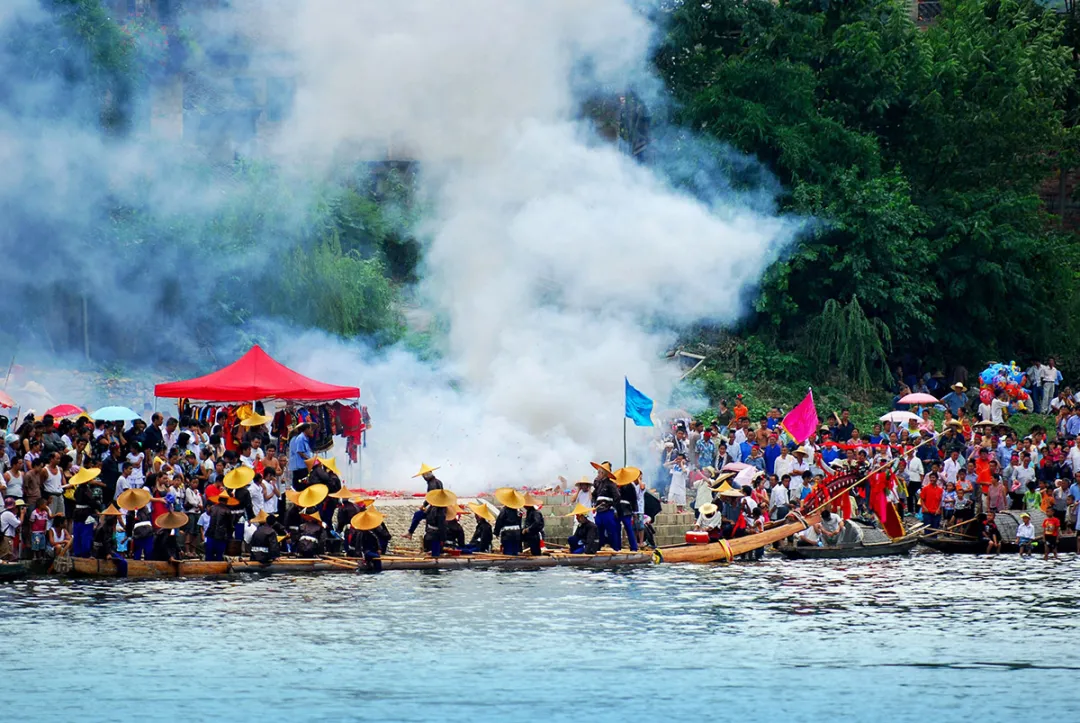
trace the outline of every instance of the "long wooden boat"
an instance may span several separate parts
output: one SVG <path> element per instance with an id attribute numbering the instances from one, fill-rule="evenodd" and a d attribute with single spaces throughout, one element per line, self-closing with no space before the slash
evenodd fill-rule
<path id="1" fill-rule="evenodd" d="M 799 532 L 816 523 L 819 518 L 815 516 L 807 519 L 792 519 L 756 534 L 705 544 L 687 544 L 658 548 L 660 561 L 668 563 L 698 563 L 731 562 L 735 557 L 783 540 Z"/>
<path id="2" fill-rule="evenodd" d="M 363 572 L 367 570 L 360 559 L 327 556 L 319 559 L 280 558 L 268 565 L 248 560 L 231 560 L 223 562 L 181 561 L 177 563 L 154 561 L 128 561 L 126 575 L 121 574 L 114 561 L 89 558 L 75 558 L 73 573 L 79 576 L 94 577 L 162 578 L 175 577 L 215 577 L 242 574 L 283 574 Z M 527 569 L 553 567 L 611 568 L 627 565 L 643 565 L 652 563 L 652 553 L 647 551 L 637 552 L 603 552 L 592 555 L 577 555 L 566 553 L 549 553 L 540 556 L 464 555 L 457 557 L 443 557 L 388 555 L 382 558 L 383 570 L 476 569 L 494 568 L 503 569 Z"/>
<path id="3" fill-rule="evenodd" d="M 986 543 L 977 537 L 977 523 L 973 522 L 970 527 L 964 526 L 952 531 L 938 532 L 930 531 L 920 536 L 919 543 L 932 549 L 948 554 L 968 554 L 977 555 L 986 553 Z M 1016 554 L 1019 550 L 1016 533 L 1020 520 L 1021 511 L 999 511 L 994 518 L 1003 542 L 999 551 L 1003 554 Z M 1035 530 L 1033 550 L 1041 553 L 1043 548 L 1042 524 L 1046 517 L 1040 510 L 1032 510 L 1028 512 Z M 1077 535 L 1060 535 L 1058 552 L 1078 552 Z"/>
<path id="4" fill-rule="evenodd" d="M 878 528 L 855 520 L 848 520 L 845 533 L 837 544 L 820 546 L 801 543 L 777 545 L 778 551 L 788 559 L 839 559 L 906 555 L 915 547 L 919 540 L 922 528 L 913 529 L 903 537 L 893 540 Z"/>
<path id="5" fill-rule="evenodd" d="M 0 582 L 16 580 L 26 577 L 30 570 L 28 562 L 0 562 Z"/>

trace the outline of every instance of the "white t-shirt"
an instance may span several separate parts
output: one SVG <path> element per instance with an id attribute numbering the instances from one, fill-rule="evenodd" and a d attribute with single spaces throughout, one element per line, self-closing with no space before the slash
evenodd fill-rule
<path id="1" fill-rule="evenodd" d="M 955 461 L 950 457 L 945 460 L 943 466 L 943 474 L 946 482 L 956 483 L 957 479 L 958 470 L 963 466 L 959 458 Z"/>
<path id="2" fill-rule="evenodd" d="M 6 537 L 15 537 L 19 524 L 19 519 L 14 513 L 9 510 L 4 510 L 0 515 L 0 534 Z"/>
<path id="3" fill-rule="evenodd" d="M 1017 530 L 1017 538 L 1024 538 L 1033 539 L 1035 536 L 1034 526 L 1030 522 L 1018 525 Z"/>
<path id="4" fill-rule="evenodd" d="M 994 399 L 991 403 L 991 421 L 997 424 L 1004 423 L 1003 410 L 1007 410 L 1008 406 L 1007 402 L 1002 401 L 998 399 Z"/>
<path id="5" fill-rule="evenodd" d="M 789 502 L 789 496 L 787 488 L 780 484 L 775 485 L 770 492 L 770 508 L 775 510 L 776 508 L 788 506 Z"/>
<path id="6" fill-rule="evenodd" d="M 789 455 L 777 457 L 774 464 L 774 472 L 780 480 L 786 474 L 790 474 L 794 468 L 796 463 L 796 459 L 793 455 L 787 454 Z"/>
<path id="7" fill-rule="evenodd" d="M 264 485 L 270 486 L 271 490 L 270 496 L 267 496 L 264 490 L 263 497 L 262 508 L 268 515 L 273 514 L 277 514 L 278 510 L 279 496 L 280 494 L 276 485 L 277 484 L 272 484 L 264 480 Z"/>
<path id="8" fill-rule="evenodd" d="M 253 481 L 249 484 L 247 488 L 251 498 L 253 514 L 258 515 L 263 510 L 264 502 L 264 495 L 262 485 Z"/>

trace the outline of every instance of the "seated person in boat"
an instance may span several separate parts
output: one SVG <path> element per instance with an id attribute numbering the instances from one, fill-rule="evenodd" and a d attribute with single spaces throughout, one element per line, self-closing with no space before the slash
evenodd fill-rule
<path id="1" fill-rule="evenodd" d="M 845 523 L 840 515 L 831 513 L 827 508 L 821 512 L 821 521 L 814 525 L 815 530 L 825 545 L 836 545 L 839 541 L 845 528 Z"/>
<path id="2" fill-rule="evenodd" d="M 568 539 L 568 546 L 572 554 L 594 554 L 598 552 L 600 547 L 598 529 L 595 523 L 589 519 L 591 509 L 579 503 L 571 513 L 576 518 L 577 524 L 575 531 Z"/>
<path id="3" fill-rule="evenodd" d="M 465 549 L 465 535 L 464 530 L 459 521 L 458 514 L 455 510 L 448 510 L 446 521 L 445 546 L 449 548 L 460 550 Z"/>
<path id="4" fill-rule="evenodd" d="M 474 533 L 469 543 L 464 549 L 467 554 L 491 552 L 493 536 L 492 524 L 495 520 L 495 516 L 486 504 L 480 503 L 471 503 L 467 506 L 473 512 L 476 522 Z"/>
<path id="5" fill-rule="evenodd" d="M 743 496 L 742 492 L 736 489 L 731 489 L 720 493 L 719 497 L 722 501 L 721 513 L 722 521 L 720 532 L 723 539 L 731 539 L 747 535 L 747 523 L 742 500 Z"/>
<path id="6" fill-rule="evenodd" d="M 724 520 L 717 505 L 713 503 L 709 503 L 702 505 L 699 509 L 699 516 L 693 529 L 704 531 L 708 533 L 710 542 L 718 541 L 721 537 L 721 530 Z"/>
<path id="7" fill-rule="evenodd" d="M 980 514 L 978 518 L 981 524 L 981 528 L 980 539 L 984 541 L 986 545 L 986 552 L 996 554 L 1000 553 L 1002 538 L 995 521 L 995 512 L 992 511 Z"/>
<path id="8" fill-rule="evenodd" d="M 256 530 L 252 535 L 250 544 L 252 560 L 263 564 L 269 564 L 280 556 L 280 543 L 277 537 L 284 534 L 284 528 L 279 527 L 276 515 L 266 515 L 262 511 L 256 519 L 262 518 Z"/>
<path id="9" fill-rule="evenodd" d="M 303 514 L 304 521 L 300 528 L 300 535 L 297 550 L 297 556 L 303 558 L 315 558 L 325 553 L 327 534 L 320 515 L 317 509 L 313 508 Z"/>
<path id="10" fill-rule="evenodd" d="M 522 523 L 522 545 L 528 547 L 531 555 L 540 555 L 542 551 L 541 542 L 545 525 L 544 517 L 538 508 L 538 503 L 530 494 L 526 494 L 527 503 L 524 508 L 525 512 Z M 620 526 L 618 534 L 623 532 Z"/>

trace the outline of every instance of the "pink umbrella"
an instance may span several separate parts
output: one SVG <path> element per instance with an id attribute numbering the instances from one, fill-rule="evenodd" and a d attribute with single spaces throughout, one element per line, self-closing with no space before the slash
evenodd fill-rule
<path id="1" fill-rule="evenodd" d="M 731 472 L 739 472 L 752 466 L 744 463 L 738 462 L 734 462 L 726 464 L 722 467 L 722 471 Z"/>
<path id="2" fill-rule="evenodd" d="M 16 405 L 15 401 L 8 395 L 4 392 L 0 390 L 0 407 L 15 407 Z"/>
<path id="3" fill-rule="evenodd" d="M 84 410 L 72 404 L 61 404 L 49 409 L 45 413 L 45 415 L 50 415 L 55 418 L 61 418 L 72 417 L 84 414 Z"/>
<path id="4" fill-rule="evenodd" d="M 899 399 L 898 402 L 902 404 L 927 405 L 938 404 L 939 400 L 935 397 L 931 395 L 922 393 L 911 393 Z"/>

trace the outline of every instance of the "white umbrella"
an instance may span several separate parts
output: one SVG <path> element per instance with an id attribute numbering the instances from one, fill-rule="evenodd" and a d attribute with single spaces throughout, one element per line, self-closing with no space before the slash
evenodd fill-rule
<path id="1" fill-rule="evenodd" d="M 921 421 L 921 417 L 919 415 L 906 411 L 892 411 L 879 418 L 879 421 L 904 425 L 912 420 L 917 421 Z"/>
<path id="2" fill-rule="evenodd" d="M 737 462 L 726 463 L 722 468 L 721 471 L 730 472 L 740 472 L 748 468 L 752 468 L 753 466 L 745 463 Z"/>

